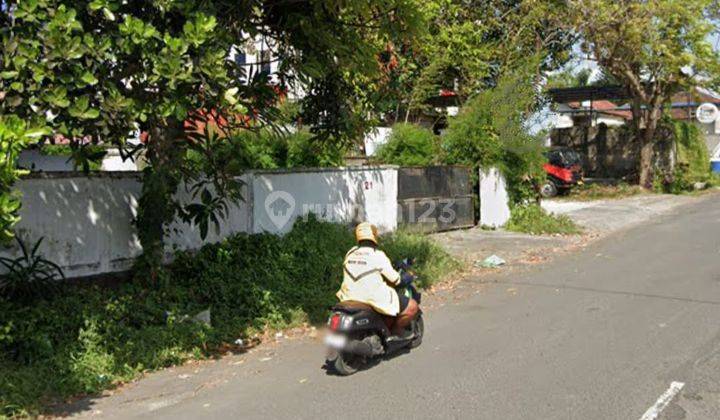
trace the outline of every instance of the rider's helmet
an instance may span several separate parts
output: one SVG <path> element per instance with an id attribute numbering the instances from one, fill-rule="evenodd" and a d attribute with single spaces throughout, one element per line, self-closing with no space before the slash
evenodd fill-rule
<path id="1" fill-rule="evenodd" d="M 378 243 L 378 234 L 376 226 L 368 222 L 362 222 L 356 226 L 355 230 L 355 234 L 356 240 L 359 243 L 364 240 L 370 241 L 377 245 Z"/>

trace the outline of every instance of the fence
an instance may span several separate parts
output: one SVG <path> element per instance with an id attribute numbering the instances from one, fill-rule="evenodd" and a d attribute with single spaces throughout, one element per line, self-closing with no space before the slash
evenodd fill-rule
<path id="1" fill-rule="evenodd" d="M 133 221 L 137 213 L 137 204 L 142 188 L 139 172 L 100 172 L 85 176 L 71 171 L 33 175 L 20 180 L 15 186 L 23 195 L 20 223 L 16 227 L 17 235 L 30 244 L 44 237 L 40 251 L 47 258 L 59 264 L 68 277 L 81 277 L 128 270 L 142 250 Z M 177 221 L 170 226 L 166 252 L 169 256 L 176 249 L 197 249 L 205 242 L 216 242 L 232 234 L 241 232 L 254 233 L 264 232 L 283 233 L 289 231 L 297 218 L 312 212 L 324 219 L 341 223 L 351 223 L 364 220 L 377 224 L 382 231 L 393 231 L 397 225 L 397 167 L 365 167 L 354 168 L 313 169 L 290 171 L 251 171 L 240 178 L 245 184 L 242 193 L 244 201 L 230 203 L 228 215 L 221 223 L 219 233 L 211 228 L 205 241 L 201 240 L 198 227 Z M 184 188 L 180 188 L 177 199 L 187 203 L 191 198 Z M 0 251 L 2 255 L 17 255 L 18 249 L 14 247 Z"/>
<path id="2" fill-rule="evenodd" d="M 441 230 L 473 225 L 472 188 L 468 169 L 461 167 L 398 168 L 390 166 L 360 167 L 266 171 L 251 171 L 239 178 L 243 181 L 242 201 L 229 203 L 229 211 L 217 232 L 211 228 L 205 241 L 201 239 L 198 227 L 178 221 L 169 226 L 166 253 L 169 258 L 174 250 L 196 249 L 208 242 L 216 242 L 232 234 L 265 232 L 281 234 L 288 232 L 297 218 L 313 213 L 325 220 L 348 224 L 365 221 L 376 224 L 381 232 L 394 231 L 401 222 L 423 230 Z M 23 195 L 22 219 L 16 227 L 17 235 L 30 245 L 44 237 L 40 251 L 45 257 L 59 264 L 68 277 L 83 277 L 128 270 L 142 250 L 134 224 L 142 186 L 139 172 L 99 172 L 86 176 L 73 171 L 30 175 L 17 182 L 16 187 Z M 176 198 L 181 202 L 189 202 L 192 196 L 181 186 Z M 18 249 L 14 246 L 0 252 L 4 256 L 17 255 Z"/>

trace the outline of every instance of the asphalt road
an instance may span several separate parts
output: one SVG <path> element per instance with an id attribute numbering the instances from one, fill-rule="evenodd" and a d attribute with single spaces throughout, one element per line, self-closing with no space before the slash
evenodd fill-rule
<path id="1" fill-rule="evenodd" d="M 269 356 L 233 362 L 221 359 L 214 368 L 204 368 L 207 384 L 184 393 L 174 389 L 178 373 L 147 379 L 144 387 L 166 387 L 166 393 L 150 401 L 142 400 L 139 387 L 125 391 L 124 396 L 87 402 L 84 408 L 107 417 L 198 418 L 463 418 L 486 419 L 640 419 L 655 403 L 661 419 L 720 419 L 720 196 L 714 195 L 643 225 L 607 237 L 574 254 L 544 266 L 499 277 L 462 300 L 428 312 L 426 320 L 426 340 L 420 348 L 350 377 L 330 376 L 322 368 L 323 351 L 321 343 L 307 340 L 282 346 Z"/>

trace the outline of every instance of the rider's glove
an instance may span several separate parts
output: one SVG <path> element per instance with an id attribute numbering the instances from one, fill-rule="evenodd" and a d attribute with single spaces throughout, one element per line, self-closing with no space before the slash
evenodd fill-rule
<path id="1" fill-rule="evenodd" d="M 406 286 L 411 285 L 415 278 L 416 277 L 411 274 L 407 272 L 403 271 L 401 274 L 400 285 L 402 286 Z"/>

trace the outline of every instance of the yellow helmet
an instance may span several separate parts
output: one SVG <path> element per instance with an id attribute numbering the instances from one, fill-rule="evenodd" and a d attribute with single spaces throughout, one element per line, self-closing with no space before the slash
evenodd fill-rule
<path id="1" fill-rule="evenodd" d="M 376 226 L 368 222 L 362 222 L 356 226 L 355 231 L 356 240 L 358 243 L 363 240 L 367 240 L 371 241 L 377 245 L 378 243 L 378 235 Z"/>

